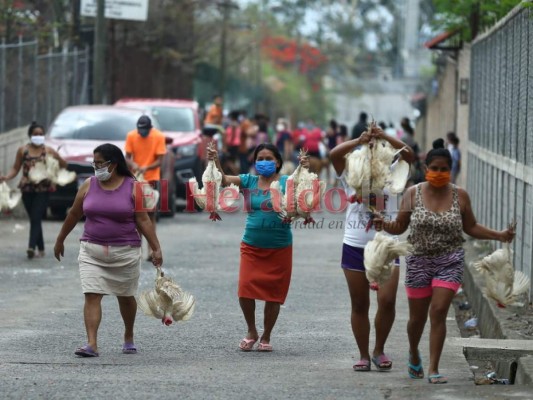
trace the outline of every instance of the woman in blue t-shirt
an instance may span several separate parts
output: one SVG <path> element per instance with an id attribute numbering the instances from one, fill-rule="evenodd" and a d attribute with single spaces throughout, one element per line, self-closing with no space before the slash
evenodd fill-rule
<path id="1" fill-rule="evenodd" d="M 251 351 L 259 340 L 257 351 L 272 351 L 271 334 L 279 314 L 281 304 L 285 301 L 290 283 L 292 268 L 292 236 L 290 224 L 285 224 L 273 209 L 270 186 L 272 182 L 279 181 L 284 192 L 287 175 L 280 176 L 279 172 L 283 164 L 282 156 L 275 145 L 264 143 L 257 146 L 253 154 L 253 159 L 258 175 L 246 174 L 235 176 L 225 175 L 220 167 L 216 150 L 208 149 L 208 159 L 214 160 L 222 174 L 222 186 L 234 184 L 239 186 L 244 195 L 245 207 L 248 214 L 241 246 L 240 268 L 238 290 L 239 302 L 248 327 L 247 335 L 241 340 L 239 347 L 244 351 Z M 256 299 L 265 301 L 263 334 L 259 337 L 255 322 Z M 300 159 L 301 165 L 308 168 L 307 157 Z"/>

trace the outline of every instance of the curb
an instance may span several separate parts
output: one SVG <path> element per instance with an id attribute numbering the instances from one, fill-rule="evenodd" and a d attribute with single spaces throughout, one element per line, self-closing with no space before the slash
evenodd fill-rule
<path id="1" fill-rule="evenodd" d="M 465 263 L 463 285 L 463 289 L 466 294 L 474 312 L 478 318 L 478 327 L 482 338 L 501 339 L 528 340 L 522 336 L 515 332 L 506 328 L 502 322 L 513 316 L 513 312 L 508 309 L 499 309 L 494 302 L 485 297 L 482 291 L 483 283 L 482 279 L 477 274 L 473 274 L 469 266 L 471 262 L 480 258 L 486 255 L 492 251 L 489 246 L 479 249 L 474 246 L 474 241 L 470 240 L 464 244 L 465 252 Z M 512 361 L 506 360 L 495 360 L 495 369 L 498 376 L 504 377 L 510 379 L 511 383 L 530 385 L 533 384 L 533 356 L 524 356 Z"/>

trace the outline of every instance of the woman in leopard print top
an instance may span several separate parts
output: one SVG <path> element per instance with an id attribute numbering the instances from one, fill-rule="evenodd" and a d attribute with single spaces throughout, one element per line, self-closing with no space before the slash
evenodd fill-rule
<path id="1" fill-rule="evenodd" d="M 410 227 L 411 231 L 408 240 L 414 247 L 414 253 L 406 258 L 407 267 L 405 284 L 409 303 L 410 315 L 407 328 L 410 348 L 410 356 L 408 373 L 411 378 L 420 379 L 424 377 L 423 369 L 418 347 L 429 312 L 431 322 L 429 372 L 428 379 L 429 383 L 446 383 L 447 379 L 439 373 L 438 366 L 446 334 L 446 319 L 451 302 L 461 284 L 464 265 L 463 232 L 477 239 L 494 240 L 505 242 L 512 241 L 515 234 L 512 229 L 501 231 L 492 230 L 478 223 L 473 213 L 468 192 L 450 183 L 450 175 L 452 159 L 448 150 L 440 148 L 429 151 L 426 160 L 426 182 L 419 184 L 408 189 L 404 195 L 396 221 L 384 222 L 382 218 L 375 218 L 376 230 L 382 229 L 391 234 L 400 235 Z"/>

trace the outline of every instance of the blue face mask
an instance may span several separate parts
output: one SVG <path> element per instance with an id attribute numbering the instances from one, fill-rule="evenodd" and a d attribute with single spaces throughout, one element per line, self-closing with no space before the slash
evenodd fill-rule
<path id="1" fill-rule="evenodd" d="M 258 174 L 263 176 L 265 177 L 269 177 L 273 175 L 276 171 L 276 164 L 274 161 L 264 160 L 262 161 L 256 161 L 255 164 L 255 168 Z"/>

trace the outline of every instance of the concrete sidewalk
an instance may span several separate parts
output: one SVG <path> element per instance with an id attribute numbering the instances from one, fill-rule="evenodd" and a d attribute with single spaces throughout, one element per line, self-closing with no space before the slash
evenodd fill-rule
<path id="1" fill-rule="evenodd" d="M 340 264 L 344 214 L 326 215 L 321 228 L 294 229 L 294 262 L 291 288 L 272 337 L 274 351 L 270 354 L 240 352 L 237 347 L 246 330 L 236 295 L 238 272 L 239 245 L 244 225 L 244 215 L 223 215 L 223 222 L 212 223 L 206 214 L 184 214 L 161 220 L 158 230 L 165 258 L 165 270 L 198 299 L 196 313 L 190 321 L 166 328 L 154 319 L 139 314 L 136 325 L 136 344 L 141 352 L 135 356 L 121 355 L 121 322 L 116 301 L 106 297 L 103 306 L 103 319 L 99 333 L 100 358 L 80 359 L 73 355 L 74 349 L 85 342 L 82 309 L 83 302 L 77 269 L 77 242 L 82 230 L 81 222 L 67 240 L 65 258 L 60 264 L 51 257 L 53 243 L 61 222 L 46 221 L 45 227 L 48 256 L 44 259 L 26 260 L 25 254 L 29 223 L 24 220 L 2 220 L 0 224 L 1 249 L 0 256 L 0 374 L 1 397 L 17 399 L 49 398 L 60 399 L 85 398 L 172 399 L 176 398 L 197 399 L 348 399 L 368 397 L 374 399 L 489 399 L 531 398 L 530 391 L 518 386 L 474 386 L 471 373 L 462 352 L 462 345 L 447 341 L 441 361 L 441 372 L 449 378 L 448 385 L 429 385 L 426 380 L 410 380 L 407 375 L 407 343 L 406 326 L 408 310 L 403 283 L 398 292 L 397 317 L 386 350 L 395 363 L 391 372 L 356 373 L 351 369 L 358 355 L 350 326 L 349 296 Z M 152 286 L 155 271 L 145 262 L 141 277 L 141 290 Z M 448 338 L 460 337 L 452 309 L 448 319 Z M 428 326 L 420 348 L 426 367 L 428 362 Z M 257 321 L 262 326 L 262 303 L 259 303 Z M 371 316 L 375 314 L 375 296 L 372 297 Z"/>

